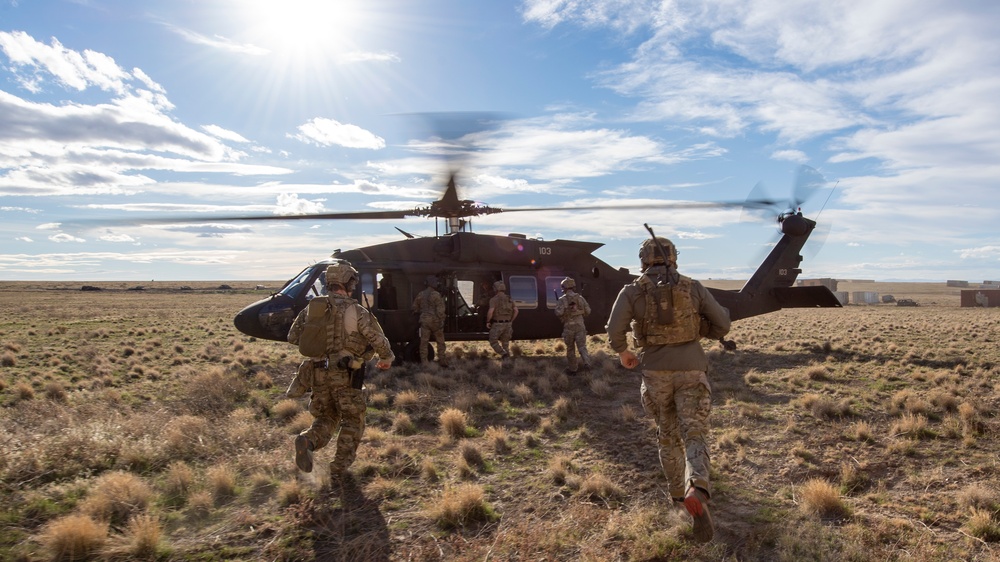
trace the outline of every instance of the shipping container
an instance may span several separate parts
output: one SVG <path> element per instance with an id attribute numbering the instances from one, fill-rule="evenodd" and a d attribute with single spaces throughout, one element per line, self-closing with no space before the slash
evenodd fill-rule
<path id="1" fill-rule="evenodd" d="M 878 292 L 870 291 L 856 291 L 851 293 L 851 304 L 875 304 L 879 303 L 879 297 Z"/>
<path id="2" fill-rule="evenodd" d="M 972 290 L 961 290 L 961 307 L 996 307 L 1000 306 L 1000 290 L 996 289 L 976 289 Z"/>

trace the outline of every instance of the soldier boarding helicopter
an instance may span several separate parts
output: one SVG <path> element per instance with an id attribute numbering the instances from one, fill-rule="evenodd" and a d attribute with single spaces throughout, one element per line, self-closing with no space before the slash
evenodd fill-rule
<path id="1" fill-rule="evenodd" d="M 472 233 L 470 217 L 507 212 L 564 210 L 568 208 L 524 208 L 505 210 L 458 199 L 453 173 L 441 198 L 427 207 L 403 211 L 381 211 L 279 216 L 231 217 L 210 220 L 397 219 L 412 216 L 432 217 L 445 223 L 445 234 L 418 238 L 397 228 L 405 237 L 401 240 L 336 252 L 329 258 L 304 269 L 273 294 L 242 309 L 234 318 L 236 328 L 249 336 L 283 342 L 294 319 L 313 297 L 325 294 L 325 268 L 337 260 L 347 260 L 358 270 L 360 279 L 354 297 L 377 317 L 398 358 L 408 361 L 419 360 L 418 320 L 408 306 L 433 276 L 446 302 L 445 340 L 453 341 L 487 341 L 486 304 L 494 283 L 502 280 L 519 311 L 515 336 L 522 340 L 560 338 L 563 326 L 553 312 L 558 300 L 560 283 L 566 276 L 575 280 L 578 292 L 588 300 L 593 312 L 585 321 L 588 335 L 601 333 L 619 290 L 638 276 L 623 268 L 615 268 L 593 255 L 602 243 L 558 239 L 545 241 L 514 233 L 503 236 Z M 825 286 L 794 287 L 802 258 L 800 251 L 817 224 L 796 209 L 802 198 L 794 198 L 791 209 L 777 214 L 781 237 L 741 290 L 708 289 L 735 321 L 788 308 L 841 307 L 835 295 Z M 736 203 L 666 204 L 672 208 L 744 207 L 757 210 L 773 208 L 777 201 L 757 199 Z M 639 209 L 635 206 L 601 207 L 601 209 Z M 590 210 L 598 207 L 573 207 L 567 210 Z"/>

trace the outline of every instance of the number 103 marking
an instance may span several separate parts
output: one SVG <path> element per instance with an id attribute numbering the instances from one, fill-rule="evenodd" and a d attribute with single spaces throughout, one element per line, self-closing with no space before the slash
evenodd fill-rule
<path id="1" fill-rule="evenodd" d="M 551 247 L 539 247 L 539 254 L 542 255 L 551 255 L 552 251 Z"/>

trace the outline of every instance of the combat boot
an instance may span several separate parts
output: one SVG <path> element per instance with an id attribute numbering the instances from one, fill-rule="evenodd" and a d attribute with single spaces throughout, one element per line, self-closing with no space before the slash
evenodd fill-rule
<path id="1" fill-rule="evenodd" d="M 714 527 L 708 506 L 708 494 L 699 488 L 692 486 L 688 490 L 683 502 L 686 509 L 693 519 L 693 533 L 695 540 L 702 543 L 706 543 L 712 540 L 714 533 Z"/>
<path id="2" fill-rule="evenodd" d="M 298 468 L 303 472 L 310 473 L 313 468 L 313 445 L 306 435 L 298 435 L 295 439 L 295 461 Z"/>

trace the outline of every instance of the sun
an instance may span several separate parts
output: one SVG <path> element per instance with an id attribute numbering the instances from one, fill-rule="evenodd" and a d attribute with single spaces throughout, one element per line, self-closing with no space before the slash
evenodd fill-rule
<path id="1" fill-rule="evenodd" d="M 252 36 L 261 46 L 281 55 L 313 55 L 322 53 L 328 56 L 351 50 L 357 37 L 365 26 L 365 18 L 362 1 L 353 0 L 251 0 L 240 4 L 249 22 Z"/>

